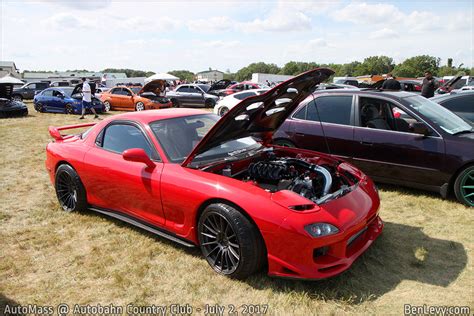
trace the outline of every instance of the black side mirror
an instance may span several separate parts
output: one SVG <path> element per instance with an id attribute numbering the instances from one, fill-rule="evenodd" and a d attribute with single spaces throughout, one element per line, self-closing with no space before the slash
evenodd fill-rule
<path id="1" fill-rule="evenodd" d="M 410 123 L 409 128 L 410 131 L 414 133 L 426 136 L 430 135 L 430 132 L 428 128 L 424 123 L 418 122 L 412 122 L 414 123 Z"/>

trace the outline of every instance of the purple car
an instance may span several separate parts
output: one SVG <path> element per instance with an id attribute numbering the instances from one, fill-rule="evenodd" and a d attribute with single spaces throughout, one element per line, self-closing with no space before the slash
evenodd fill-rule
<path id="1" fill-rule="evenodd" d="M 405 92 L 393 92 L 369 90 L 346 90 L 328 90 L 315 93 L 300 104 L 273 137 L 274 144 L 285 146 L 292 146 L 329 153 L 342 158 L 354 164 L 378 182 L 402 185 L 439 192 L 445 198 L 452 190 L 460 202 L 474 207 L 474 131 L 471 125 L 453 113 L 438 104 L 416 94 Z"/>

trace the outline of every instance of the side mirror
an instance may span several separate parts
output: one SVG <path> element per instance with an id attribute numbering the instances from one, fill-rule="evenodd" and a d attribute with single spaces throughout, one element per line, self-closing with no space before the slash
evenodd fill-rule
<path id="1" fill-rule="evenodd" d="M 132 149 L 125 150 L 122 154 L 124 160 L 129 161 L 136 162 L 140 162 L 146 164 L 148 168 L 153 168 L 156 166 L 148 156 L 146 152 L 141 148 L 130 148 Z"/>
<path id="2" fill-rule="evenodd" d="M 419 134 L 426 136 L 427 136 L 431 133 L 430 132 L 428 128 L 424 123 L 418 122 L 414 122 L 409 124 L 409 130 L 414 133 Z"/>

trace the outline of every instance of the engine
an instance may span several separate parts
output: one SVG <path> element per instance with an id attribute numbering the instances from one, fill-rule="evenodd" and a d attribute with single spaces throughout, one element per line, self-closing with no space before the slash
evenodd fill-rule
<path id="1" fill-rule="evenodd" d="M 281 190 L 290 190 L 316 203 L 320 203 L 324 197 L 329 194 L 333 184 L 333 177 L 330 171 L 325 167 L 309 163 L 303 160 L 294 158 L 275 158 L 275 159 L 259 161 L 250 164 L 247 171 L 249 180 L 255 181 L 263 188 L 273 192 Z"/>

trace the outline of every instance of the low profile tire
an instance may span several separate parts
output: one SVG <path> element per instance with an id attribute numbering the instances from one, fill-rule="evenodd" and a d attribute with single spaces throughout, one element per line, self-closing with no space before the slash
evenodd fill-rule
<path id="1" fill-rule="evenodd" d="M 215 106 L 215 101 L 212 100 L 212 99 L 209 99 L 205 100 L 205 108 L 211 108 Z"/>
<path id="2" fill-rule="evenodd" d="M 87 208 L 87 201 L 85 189 L 78 175 L 74 169 L 70 165 L 64 164 L 59 166 L 56 172 L 55 183 L 55 188 L 57 197 L 60 204 L 64 211 L 68 212 L 85 211 Z"/>
<path id="3" fill-rule="evenodd" d="M 199 219 L 198 226 L 199 242 L 201 250 L 208 263 L 217 273 L 237 279 L 244 279 L 253 274 L 262 267 L 265 257 L 263 242 L 257 229 L 243 214 L 234 208 L 225 204 L 220 203 L 208 205 Z"/>
<path id="4" fill-rule="evenodd" d="M 273 142 L 276 145 L 284 147 L 292 147 L 292 148 L 296 147 L 295 144 L 288 140 L 282 139 L 280 139 Z"/>
<path id="5" fill-rule="evenodd" d="M 457 200 L 467 206 L 474 207 L 474 166 L 469 166 L 461 171 L 457 177 L 454 184 L 454 190 Z"/>
<path id="6" fill-rule="evenodd" d="M 36 103 L 38 104 L 34 104 L 34 109 L 38 112 L 44 112 L 44 108 L 42 104 L 40 103 Z"/>
<path id="7" fill-rule="evenodd" d="M 145 110 L 145 107 L 143 102 L 137 102 L 135 106 L 135 110 L 137 111 L 141 111 Z"/>
<path id="8" fill-rule="evenodd" d="M 72 105 L 70 104 L 66 104 L 65 108 L 66 112 L 66 114 L 74 114 L 74 109 Z"/>
<path id="9" fill-rule="evenodd" d="M 228 108 L 224 106 L 225 107 L 220 108 L 219 113 L 219 114 L 221 117 L 228 113 L 229 111 L 229 109 Z"/>
<path id="10" fill-rule="evenodd" d="M 178 108 L 180 107 L 180 105 L 179 101 L 175 99 L 171 99 L 172 105 L 173 107 Z"/>
<path id="11" fill-rule="evenodd" d="M 23 101 L 23 97 L 20 95 L 16 95 L 18 94 L 12 96 L 12 100 L 17 101 L 23 102 L 21 101 Z"/>
<path id="12" fill-rule="evenodd" d="M 109 101 L 106 101 L 102 104 L 104 104 L 104 108 L 105 112 L 109 112 L 111 110 L 111 106 Z"/>

